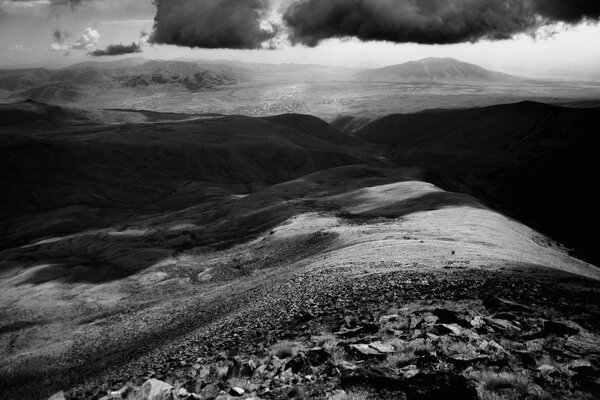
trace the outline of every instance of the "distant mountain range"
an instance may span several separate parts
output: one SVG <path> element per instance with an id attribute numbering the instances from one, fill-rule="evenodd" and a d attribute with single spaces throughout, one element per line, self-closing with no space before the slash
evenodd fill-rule
<path id="1" fill-rule="evenodd" d="M 103 93 L 121 89 L 134 89 L 146 90 L 150 88 L 159 93 L 182 88 L 191 92 L 209 90 L 249 81 L 268 81 L 272 83 L 287 81 L 303 82 L 329 79 L 363 82 L 376 81 L 381 82 L 434 83 L 486 85 L 496 83 L 518 82 L 519 78 L 485 69 L 481 67 L 449 58 L 432 58 L 370 70 L 354 70 L 347 68 L 290 64 L 255 64 L 225 61 L 218 62 L 185 60 L 147 60 L 143 58 L 130 58 L 122 60 L 107 62 L 88 61 L 57 70 L 39 68 L 31 69 L 0 70 L 0 98 L 31 99 L 38 101 L 62 104 L 76 102 L 84 97 L 94 95 L 94 89 Z"/>
<path id="2" fill-rule="evenodd" d="M 182 87 L 190 91 L 206 90 L 240 82 L 248 79 L 249 70 L 233 65 L 213 63 L 204 65 L 198 63 L 178 61 L 152 61 L 136 58 L 107 63 L 95 62 L 80 63 L 60 70 L 36 69 L 8 70 L 0 70 L 0 89 L 8 92 L 14 97 L 26 98 L 44 102 L 67 103 L 76 101 L 81 97 L 89 94 L 89 88 L 98 88 L 104 90 L 113 90 L 121 88 L 132 88 L 154 86 Z"/>

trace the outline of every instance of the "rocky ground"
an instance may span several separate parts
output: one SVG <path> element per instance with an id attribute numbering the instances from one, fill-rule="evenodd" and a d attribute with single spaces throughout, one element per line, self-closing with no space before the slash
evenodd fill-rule
<path id="1" fill-rule="evenodd" d="M 536 268 L 519 267 L 496 271 L 467 271 L 450 265 L 442 272 L 416 270 L 368 275 L 350 280 L 332 271 L 300 273 L 286 282 L 279 282 L 270 293 L 227 317 L 121 368 L 99 376 L 66 392 L 65 398 L 200 399 L 260 398 L 265 399 L 446 399 L 450 393 L 462 399 L 594 399 L 600 396 L 598 373 L 600 357 L 600 286 L 594 281 L 563 273 Z"/>

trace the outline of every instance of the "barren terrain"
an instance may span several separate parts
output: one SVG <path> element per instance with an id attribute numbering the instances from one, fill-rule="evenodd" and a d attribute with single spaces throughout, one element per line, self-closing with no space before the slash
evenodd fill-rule
<path id="1" fill-rule="evenodd" d="M 599 122 L 598 108 L 572 108 L 526 103 L 465 110 L 396 115 L 374 120 L 339 120 L 333 126 L 313 116 L 290 114 L 262 118 L 66 108 L 29 101 L 0 107 L 3 118 L 0 139 L 1 226 L 0 273 L 0 384 L 5 398 L 45 398 L 62 389 L 69 398 L 99 398 L 129 382 L 139 385 L 149 378 L 163 379 L 176 388 L 211 399 L 244 385 L 244 396 L 345 399 L 358 390 L 364 398 L 436 398 L 450 387 L 484 399 L 510 398 L 517 393 L 537 393 L 535 398 L 595 398 L 597 393 L 600 270 L 592 264 L 597 256 L 584 235 L 569 235 L 568 249 L 560 239 L 569 215 L 594 220 L 598 213 L 586 199 L 594 174 L 590 156 Z M 253 363 L 241 373 L 239 364 Z M 564 177 L 575 177 L 568 187 Z"/>

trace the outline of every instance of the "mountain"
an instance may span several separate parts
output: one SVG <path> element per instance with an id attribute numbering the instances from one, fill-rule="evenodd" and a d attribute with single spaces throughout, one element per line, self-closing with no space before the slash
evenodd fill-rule
<path id="1" fill-rule="evenodd" d="M 131 87 L 157 85 L 174 85 L 183 87 L 191 91 L 205 90 L 221 86 L 231 85 L 247 79 L 247 73 L 243 69 L 219 64 L 214 64 L 204 65 L 196 63 L 176 61 L 149 61 L 147 62 L 125 70 L 119 70 L 115 77 L 124 87 Z"/>
<path id="2" fill-rule="evenodd" d="M 600 215 L 594 196 L 589 192 L 590 183 L 595 181 L 596 161 L 594 141 L 600 129 L 600 108 L 569 108 L 531 102 L 520 103 L 461 110 L 445 110 L 390 116 L 373 121 L 357 131 L 359 137 L 389 147 L 389 157 L 400 164 L 424 167 L 438 179 L 439 184 L 451 190 L 469 193 L 546 233 L 575 250 L 575 254 L 600 264 L 595 239 L 588 233 L 599 219 Z"/>
<path id="3" fill-rule="evenodd" d="M 413 61 L 397 65 L 388 66 L 383 68 L 368 70 L 359 74 L 359 79 L 367 81 L 396 82 L 427 83 L 465 83 L 478 84 L 500 82 L 513 82 L 518 80 L 518 78 L 508 75 L 488 70 L 476 65 L 467 63 L 451 58 L 428 58 L 417 61 Z"/>
<path id="4" fill-rule="evenodd" d="M 82 69 L 86 68 L 103 69 L 118 69 L 135 67 L 143 64 L 149 61 L 142 57 L 129 57 L 114 61 L 87 61 L 75 64 L 65 68 L 66 69 Z"/>
<path id="5" fill-rule="evenodd" d="M 200 91 L 233 84 L 248 80 L 248 71 L 238 67 L 214 63 L 201 64 L 192 62 L 147 60 L 135 58 L 111 62 L 87 62 L 56 70 L 39 69 L 17 70 L 0 70 L 0 89 L 10 92 L 11 98 L 25 98 L 47 103 L 72 103 L 96 93 L 103 95 L 129 88 L 145 90 L 151 86 L 164 93 L 181 88 L 191 91 Z M 134 98 L 135 93 L 129 95 Z"/>

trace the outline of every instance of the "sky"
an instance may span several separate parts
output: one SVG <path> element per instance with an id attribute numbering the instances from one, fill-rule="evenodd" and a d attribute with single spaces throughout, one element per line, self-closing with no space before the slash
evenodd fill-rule
<path id="1" fill-rule="evenodd" d="M 452 57 L 504 72 L 531 76 L 582 77 L 600 77 L 600 1 L 596 0 L 159 0 L 155 2 L 148 0 L 0 0 L 0 68 L 25 67 L 43 67 L 56 68 L 87 60 L 108 61 L 130 56 L 152 59 L 188 59 L 236 60 L 250 62 L 321 64 L 363 68 L 384 66 L 429 57 Z"/>

